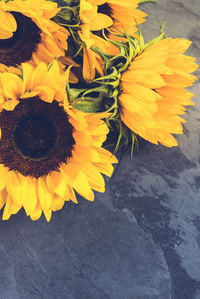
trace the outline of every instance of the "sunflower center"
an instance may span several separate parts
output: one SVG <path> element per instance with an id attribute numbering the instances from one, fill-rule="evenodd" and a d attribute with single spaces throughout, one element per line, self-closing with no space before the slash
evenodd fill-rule
<path id="1" fill-rule="evenodd" d="M 22 154 L 26 157 L 34 159 L 38 159 L 46 157 L 53 148 L 55 143 L 56 135 L 56 128 L 53 122 L 45 116 L 38 114 L 33 114 L 29 113 L 31 114 L 26 115 L 21 119 L 19 121 L 15 129 L 13 136 L 14 142 L 16 146 Z"/>
<path id="2" fill-rule="evenodd" d="M 0 63 L 1 63 L 7 66 L 13 66 L 20 65 L 21 63 L 29 61 L 31 59 L 32 55 L 37 49 L 37 47 L 41 40 L 41 31 L 37 25 L 32 21 L 32 19 L 20 13 L 16 12 L 10 12 L 14 17 L 16 21 L 17 25 L 17 30 L 14 32 L 12 37 L 8 39 L 0 39 Z"/>
<path id="3" fill-rule="evenodd" d="M 25 176 L 38 177 L 47 175 L 50 171 L 58 171 L 61 163 L 67 163 L 68 158 L 71 158 L 73 147 L 75 143 L 73 136 L 73 128 L 68 120 L 68 116 L 62 107 L 55 100 L 51 103 L 47 103 L 43 101 L 38 97 L 34 97 L 19 101 L 20 102 L 13 111 L 2 110 L 0 114 L 0 126 L 2 131 L 2 135 L 0 143 L 0 163 L 12 170 L 20 173 Z"/>

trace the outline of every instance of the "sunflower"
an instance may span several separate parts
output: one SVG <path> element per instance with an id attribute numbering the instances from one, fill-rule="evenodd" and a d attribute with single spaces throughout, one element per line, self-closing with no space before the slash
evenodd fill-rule
<path id="1" fill-rule="evenodd" d="M 93 190 L 104 192 L 105 188 L 104 178 L 101 173 L 111 176 L 113 169 L 112 163 L 117 163 L 116 158 L 108 151 L 102 148 L 102 144 L 105 140 L 109 129 L 102 119 L 108 115 L 104 113 L 94 114 L 89 114 L 76 110 L 69 105 L 66 93 L 66 82 L 69 71 L 61 74 L 57 61 L 53 63 L 48 67 L 42 62 L 35 69 L 29 64 L 21 64 L 21 76 L 9 72 L 0 74 L 0 130 L 1 134 L 0 147 L 0 209 L 5 205 L 3 213 L 3 220 L 9 219 L 11 215 L 16 213 L 23 207 L 27 215 L 33 220 L 37 220 L 43 212 L 47 220 L 50 220 L 52 212 L 61 209 L 66 201 L 77 203 L 75 191 L 90 201 L 94 200 Z"/>
<path id="2" fill-rule="evenodd" d="M 118 34 L 122 31 L 124 31 L 128 34 L 133 36 L 138 29 L 136 25 L 143 23 L 147 15 L 143 12 L 137 9 L 140 0 L 126 0 L 122 1 L 118 0 L 110 0 L 106 1 L 102 0 L 80 0 L 80 18 L 83 25 L 86 24 L 93 33 L 101 36 L 101 30 L 108 28 L 112 31 Z"/>
<path id="3" fill-rule="evenodd" d="M 172 134 L 183 134 L 182 123 L 186 121 L 179 116 L 186 112 L 185 106 L 194 104 L 191 100 L 193 94 L 185 89 L 193 84 L 197 78 L 192 74 L 198 67 L 194 58 L 184 54 L 191 44 L 191 42 L 185 39 L 174 38 L 165 38 L 165 33 L 161 33 L 160 36 L 145 44 L 142 35 L 138 39 L 127 36 L 127 42 L 115 42 L 121 52 L 116 56 L 106 57 L 98 51 L 104 61 L 105 76 L 96 78 L 94 82 L 100 84 L 89 89 L 75 90 L 76 96 L 76 100 L 74 107 L 79 108 L 81 98 L 83 101 L 84 111 L 97 112 L 100 104 L 103 110 L 112 113 L 107 120 L 111 126 L 118 129 L 119 133 L 119 138 L 117 142 L 116 149 L 122 139 L 126 145 L 131 140 L 133 145 L 137 135 L 155 144 L 160 143 L 168 147 L 177 146 L 177 142 L 175 138 Z M 95 91 L 96 97 L 95 101 L 98 105 L 89 105 L 88 98 L 90 101 Z M 84 107 L 88 105 L 88 110 Z"/>
<path id="4" fill-rule="evenodd" d="M 42 61 L 48 64 L 56 57 L 59 57 L 64 55 L 67 48 L 67 39 L 69 34 L 68 31 L 51 20 L 61 9 L 57 8 L 57 4 L 50 1 L 42 0 L 25 0 L 27 1 L 20 0 L 6 1 L 0 1 L 0 72 L 10 67 L 15 67 L 25 62 L 29 62 L 35 65 Z"/>
<path id="5" fill-rule="evenodd" d="M 116 35 L 123 31 L 135 37 L 137 29 L 137 25 L 143 23 L 145 20 L 146 14 L 141 11 L 137 9 L 137 7 L 140 1 L 138 0 L 124 0 L 126 1 L 112 0 L 107 1 L 101 0 L 80 0 L 80 8 L 79 15 L 81 22 L 81 29 L 78 34 L 85 45 L 83 56 L 84 63 L 83 67 L 83 71 L 84 77 L 86 81 L 92 81 L 95 76 L 95 71 L 102 75 L 103 64 L 97 54 L 90 50 L 91 47 L 96 47 L 106 54 L 110 54 L 114 55 L 118 54 L 118 48 L 103 38 L 102 31 L 104 29 L 109 28 L 110 32 L 115 33 L 108 36 L 113 39 L 118 39 Z M 89 56 L 90 58 L 90 63 L 87 63 Z"/>
<path id="6" fill-rule="evenodd" d="M 127 127 L 140 136 L 149 141 L 156 144 L 160 143 L 169 147 L 176 146 L 177 142 L 172 134 L 183 134 L 183 129 L 181 123 L 186 121 L 179 116 L 184 114 L 186 110 L 185 105 L 193 105 L 193 102 L 190 100 L 193 94 L 183 88 L 191 86 L 197 78 L 190 74 L 196 70 L 198 66 L 194 63 L 195 58 L 187 56 L 183 53 L 190 47 L 191 42 L 187 40 L 176 38 L 166 38 L 152 45 L 143 51 L 132 60 L 127 69 L 122 74 L 120 81 L 120 85 L 119 89 L 120 93 L 118 100 L 121 112 L 121 119 Z"/>

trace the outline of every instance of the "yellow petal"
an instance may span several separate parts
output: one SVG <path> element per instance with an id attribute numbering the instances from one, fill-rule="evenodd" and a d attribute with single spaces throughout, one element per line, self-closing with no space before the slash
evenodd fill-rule
<path id="1" fill-rule="evenodd" d="M 11 213 L 9 214 L 14 214 L 18 213 L 18 212 L 22 207 L 22 205 L 18 205 L 17 203 L 12 200 L 9 211 Z"/>
<path id="2" fill-rule="evenodd" d="M 48 86 L 37 86 L 36 88 L 35 86 L 34 92 L 36 92 L 43 101 L 50 103 L 54 100 L 55 94 L 55 90 L 52 88 Z"/>
<path id="3" fill-rule="evenodd" d="M 8 194 L 6 190 L 7 189 L 5 189 L 1 191 L 0 194 L 0 210 L 1 210 L 6 202 L 7 198 L 7 194 Z"/>
<path id="4" fill-rule="evenodd" d="M 15 19 L 14 16 L 10 13 L 2 11 L 0 11 L 0 39 L 8 39 L 12 37 L 14 32 L 17 30 L 17 24 Z"/>
<path id="5" fill-rule="evenodd" d="M 100 162 L 103 163 L 118 163 L 118 161 L 116 157 L 115 158 L 114 154 L 110 153 L 110 152 L 103 148 L 97 148 L 97 150 L 100 155 Z"/>
<path id="6" fill-rule="evenodd" d="M 78 201 L 77 201 L 75 193 L 72 187 L 70 185 L 69 187 L 70 197 L 71 201 L 77 204 L 78 204 Z"/>
<path id="7" fill-rule="evenodd" d="M 39 177 L 38 182 L 38 194 L 41 207 L 43 211 L 46 210 L 48 210 L 50 207 L 53 196 L 53 194 L 48 188 L 45 181 L 44 177 Z"/>
<path id="8" fill-rule="evenodd" d="M 73 183 L 73 188 L 81 195 L 87 199 L 91 201 L 95 200 L 94 199 L 94 197 L 91 193 L 91 189 L 87 179 L 83 171 L 79 171 L 79 173 L 76 178 L 74 182 Z"/>
<path id="9" fill-rule="evenodd" d="M 22 203 L 22 197 L 23 189 L 17 173 L 16 173 L 13 171 L 8 171 L 6 175 L 6 187 L 9 195 L 10 194 L 11 196 L 13 201 L 19 205 L 23 204 Z"/>
<path id="10" fill-rule="evenodd" d="M 23 86 L 21 78 L 15 74 L 9 73 L 3 73 L 1 78 L 1 82 L 4 94 L 7 98 L 8 99 L 16 100 L 18 98 L 22 95 L 23 90 Z"/>
<path id="11" fill-rule="evenodd" d="M 94 163 L 94 166 L 102 173 L 108 176 L 108 177 L 112 177 L 111 176 L 114 170 L 114 168 L 111 164 L 105 163 Z"/>
<path id="12" fill-rule="evenodd" d="M 14 100 L 10 100 L 4 103 L 2 106 L 3 109 L 10 111 L 14 110 L 14 109 L 19 102 L 18 100 L 12 99 Z"/>
<path id="13" fill-rule="evenodd" d="M 97 14 L 95 17 L 95 22 L 91 22 L 89 26 L 90 26 L 90 30 L 93 31 L 98 31 L 102 29 L 107 28 L 111 26 L 112 26 L 113 22 L 113 20 L 108 16 L 104 14 L 98 13 Z"/>
<path id="14" fill-rule="evenodd" d="M 41 217 L 42 211 L 41 207 L 40 206 L 39 202 L 38 202 L 36 207 L 35 208 L 30 214 L 30 218 L 33 220 L 37 220 Z"/>
<path id="15" fill-rule="evenodd" d="M 0 165 L 0 178 L 1 176 L 0 183 L 0 191 L 2 191 L 6 186 L 6 175 L 8 171 L 8 169 L 1 164 Z"/>
<path id="16" fill-rule="evenodd" d="M 84 48 L 83 51 L 83 76 L 85 80 L 85 81 L 89 82 L 93 80 L 94 80 L 95 76 L 95 60 L 94 53 L 89 49 Z"/>
<path id="17" fill-rule="evenodd" d="M 21 195 L 23 206 L 25 210 L 27 215 L 29 215 L 35 208 L 37 204 L 37 183 L 36 179 L 28 177 L 24 177 L 23 175 L 19 175 L 19 178 L 21 183 L 22 189 L 22 193 Z"/>
<path id="18" fill-rule="evenodd" d="M 81 166 L 82 171 L 84 172 L 86 176 L 88 181 L 91 188 L 99 192 L 105 192 L 105 182 L 103 177 L 100 173 L 99 169 L 94 166 L 93 164 L 85 163 L 84 165 L 84 162 Z"/>
<path id="19" fill-rule="evenodd" d="M 6 204 L 4 208 L 3 214 L 2 216 L 2 220 L 8 220 L 10 217 L 11 216 L 10 209 L 11 204 L 12 200 L 10 196 L 8 195 L 7 197 Z"/>
<path id="20" fill-rule="evenodd" d="M 47 175 L 46 180 L 47 185 L 49 189 L 50 190 L 58 195 L 63 199 L 66 193 L 66 184 L 61 173 L 59 172 L 54 171 Z"/>
<path id="21" fill-rule="evenodd" d="M 31 78 L 33 70 L 33 66 L 31 64 L 27 63 L 23 63 L 21 67 L 22 68 L 23 82 L 23 95 L 27 90 L 28 92 L 31 88 Z"/>
<path id="22" fill-rule="evenodd" d="M 65 200 L 59 196 L 56 195 L 52 200 L 50 209 L 53 211 L 56 211 L 62 209 L 62 208 L 64 204 Z"/>
<path id="23" fill-rule="evenodd" d="M 31 79 L 31 90 L 34 90 L 34 88 L 39 86 L 42 85 L 43 85 L 43 81 L 45 80 L 45 77 L 48 71 L 47 70 L 47 65 L 46 67 L 45 63 L 41 62 L 35 69 L 32 74 Z"/>
<path id="24" fill-rule="evenodd" d="M 52 212 L 49 208 L 48 210 L 43 210 L 43 212 L 47 221 L 48 222 L 49 222 L 51 218 Z"/>

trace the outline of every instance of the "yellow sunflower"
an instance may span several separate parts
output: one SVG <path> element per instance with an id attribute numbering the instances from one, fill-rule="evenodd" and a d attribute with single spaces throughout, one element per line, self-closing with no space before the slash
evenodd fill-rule
<path id="1" fill-rule="evenodd" d="M 143 12 L 137 9 L 140 0 L 126 0 L 122 1 L 118 0 L 110 0 L 106 1 L 102 0 L 80 0 L 80 18 L 82 22 L 82 25 L 87 25 L 91 31 L 95 34 L 100 35 L 100 30 L 108 28 L 115 33 L 119 34 L 119 32 L 124 31 L 129 35 L 135 35 L 135 32 L 138 30 L 137 25 L 143 23 L 147 15 Z"/>
<path id="2" fill-rule="evenodd" d="M 35 69 L 29 64 L 21 64 L 21 76 L 9 72 L 0 74 L 0 130 L 1 134 L 0 145 L 0 209 L 5 205 L 3 213 L 3 220 L 9 219 L 11 215 L 17 213 L 22 207 L 32 220 L 37 220 L 43 212 L 47 220 L 50 220 L 52 212 L 61 209 L 66 201 L 77 203 L 75 191 L 90 201 L 94 200 L 93 190 L 104 192 L 105 188 L 104 178 L 101 173 L 111 176 L 113 169 L 112 163 L 116 163 L 117 159 L 109 152 L 101 147 L 108 132 L 108 126 L 101 120 L 108 114 L 89 114 L 76 110 L 69 105 L 66 93 L 66 81 L 68 77 L 68 72 L 60 74 L 58 63 L 54 62 L 48 68 L 45 63 L 40 63 Z"/>
<path id="3" fill-rule="evenodd" d="M 48 64 L 56 57 L 62 56 L 65 54 L 64 50 L 67 50 L 67 39 L 69 34 L 68 31 L 51 20 L 60 10 L 57 6 L 57 4 L 50 1 L 42 0 L 18 0 L 8 1 L 2 0 L 0 3 L 0 71 L 4 71 L 6 68 L 15 66 L 25 62 L 29 62 L 36 65 L 42 61 Z"/>
<path id="4" fill-rule="evenodd" d="M 127 69 L 122 74 L 120 82 L 120 94 L 118 98 L 121 112 L 121 119 L 127 127 L 140 136 L 149 141 L 156 144 L 159 142 L 164 145 L 169 147 L 176 146 L 177 142 L 172 134 L 183 134 L 183 129 L 181 123 L 186 121 L 179 116 L 184 114 L 186 110 L 185 105 L 194 105 L 190 98 L 194 95 L 183 88 L 191 86 L 197 78 L 190 74 L 196 70 L 198 66 L 194 63 L 195 58 L 187 56 L 183 53 L 190 47 L 191 42 L 187 40 L 176 38 L 166 38 L 150 46 L 134 58 Z"/>
<path id="5" fill-rule="evenodd" d="M 110 31 L 116 34 L 120 34 L 120 32 L 124 31 L 128 34 L 134 36 L 137 30 L 137 25 L 143 23 L 145 20 L 146 14 L 143 12 L 137 9 L 140 0 L 126 0 L 122 1 L 118 0 L 111 0 L 107 1 L 101 0 L 80 0 L 80 8 L 79 15 L 81 22 L 81 29 L 79 33 L 81 40 L 85 43 L 85 47 L 83 55 L 84 64 L 83 67 L 83 71 L 84 77 L 86 81 L 93 81 L 95 74 L 95 70 L 102 75 L 103 65 L 100 58 L 97 54 L 90 50 L 91 46 L 99 48 L 104 53 L 115 55 L 118 54 L 118 48 L 104 39 L 103 40 L 102 29 L 109 28 Z M 116 35 L 112 34 L 111 39 L 117 39 Z M 90 63 L 87 63 L 90 56 Z"/>

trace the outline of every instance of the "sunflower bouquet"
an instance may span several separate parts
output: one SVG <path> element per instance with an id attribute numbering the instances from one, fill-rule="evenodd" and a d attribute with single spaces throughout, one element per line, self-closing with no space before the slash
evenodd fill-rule
<path id="1" fill-rule="evenodd" d="M 190 98 L 194 95 L 185 89 L 193 84 L 196 78 L 192 73 L 198 68 L 194 58 L 184 54 L 192 42 L 185 39 L 167 37 L 162 28 L 159 36 L 145 44 L 139 25 L 144 22 L 147 15 L 138 8 L 139 4 L 148 1 L 130 0 L 121 1 L 117 0 L 64 0 L 58 1 L 48 0 L 1 0 L 0 5 L 0 175 L 0 210 L 4 207 L 2 219 L 6 220 L 23 208 L 28 216 L 33 220 L 38 220 L 43 212 L 48 222 L 51 218 L 52 211 L 60 210 L 66 201 L 77 203 L 76 192 L 90 201 L 94 201 L 94 191 L 105 192 L 104 175 L 111 176 L 113 172 L 113 164 L 118 162 L 114 154 L 121 145 L 130 145 L 131 152 L 139 137 L 155 144 L 160 143 L 168 147 L 177 146 L 177 142 L 173 134 L 183 134 L 182 124 L 184 120 L 179 116 L 185 113 L 187 105 L 194 105 Z M 104 143 L 109 132 L 116 132 L 116 140 L 113 152 L 105 149 Z"/>

